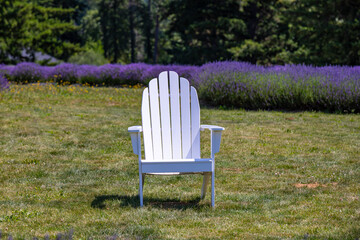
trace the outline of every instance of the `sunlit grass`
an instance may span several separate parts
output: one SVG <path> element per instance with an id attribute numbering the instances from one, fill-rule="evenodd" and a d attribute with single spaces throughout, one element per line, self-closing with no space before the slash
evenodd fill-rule
<path id="1" fill-rule="evenodd" d="M 308 112 L 276 112 L 208 109 L 202 107 L 201 116 L 203 124 L 215 124 L 225 127 L 220 153 L 216 154 L 216 210 L 210 208 L 210 196 L 200 202 L 201 176 L 194 175 L 170 177 L 151 176 L 146 178 L 144 209 L 138 208 L 138 172 L 137 159 L 132 150 L 126 127 L 141 124 L 140 108 L 142 87 L 110 88 L 48 83 L 36 83 L 21 85 L 11 85 L 10 90 L 0 93 L 0 229 L 5 238 L 10 234 L 16 239 L 42 238 L 48 233 L 53 239 L 57 233 L 74 229 L 74 239 L 104 239 L 115 235 L 122 239 L 195 239 L 355 239 L 360 237 L 360 181 L 360 115 L 353 114 L 343 115 Z M 202 156 L 209 155 L 209 132 L 202 132 Z"/>

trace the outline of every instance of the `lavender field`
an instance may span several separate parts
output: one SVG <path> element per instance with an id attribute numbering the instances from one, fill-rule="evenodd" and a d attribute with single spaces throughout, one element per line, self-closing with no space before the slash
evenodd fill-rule
<path id="1" fill-rule="evenodd" d="M 32 63 L 21 63 L 15 66 L 0 65 L 0 88 L 6 88 L 8 85 L 5 78 L 12 82 L 19 83 L 47 82 L 75 84 L 82 84 L 116 86 L 141 84 L 145 85 L 162 71 L 171 70 L 178 72 L 180 76 L 187 78 L 198 90 L 200 99 L 207 105 L 228 108 L 260 109 L 269 110 L 273 109 L 288 110 L 316 110 L 330 112 L 360 112 L 360 67 L 334 66 L 316 67 L 301 65 L 290 65 L 265 67 L 243 62 L 224 61 L 205 64 L 201 66 L 167 65 L 152 65 L 141 63 L 124 65 L 110 64 L 100 66 L 63 64 L 52 67 L 42 66 Z"/>

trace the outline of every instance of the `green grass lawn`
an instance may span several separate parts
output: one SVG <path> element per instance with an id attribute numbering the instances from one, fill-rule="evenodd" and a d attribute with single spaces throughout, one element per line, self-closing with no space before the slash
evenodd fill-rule
<path id="1" fill-rule="evenodd" d="M 202 124 L 215 124 L 225 127 L 220 151 L 216 156 L 216 210 L 211 210 L 209 193 L 205 200 L 199 200 L 202 181 L 201 175 L 169 176 L 147 176 L 144 191 L 144 208 L 139 208 L 138 191 L 138 167 L 137 156 L 133 154 L 127 127 L 141 124 L 140 110 L 142 89 L 126 88 L 96 88 L 76 86 L 33 85 L 12 85 L 9 91 L 0 93 L 0 229 L 4 238 L 11 234 L 15 239 L 43 238 L 47 233 L 53 240 L 58 232 L 66 233 L 73 228 L 74 239 L 106 239 L 115 235 L 120 239 L 347 239 L 359 239 L 360 232 L 360 115 L 342 115 L 311 112 L 278 112 L 206 109 L 202 107 L 201 114 Z M 202 132 L 202 157 L 210 156 L 209 132 Z"/>

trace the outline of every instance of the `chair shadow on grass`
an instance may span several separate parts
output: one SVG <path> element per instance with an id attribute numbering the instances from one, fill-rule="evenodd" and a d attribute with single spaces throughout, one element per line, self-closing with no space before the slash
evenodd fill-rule
<path id="1" fill-rule="evenodd" d="M 182 201 L 178 199 L 162 198 L 152 198 L 144 197 L 144 206 L 147 207 L 147 206 L 164 209 L 177 209 L 181 210 L 192 209 L 201 209 L 209 206 L 207 204 L 200 204 L 200 197 L 191 199 L 190 200 Z M 106 201 L 120 201 L 120 207 L 132 207 L 136 208 L 140 207 L 139 200 L 139 196 L 137 195 L 130 196 L 126 195 L 100 195 L 95 197 L 95 198 L 91 203 L 91 207 L 101 209 L 106 209 Z"/>

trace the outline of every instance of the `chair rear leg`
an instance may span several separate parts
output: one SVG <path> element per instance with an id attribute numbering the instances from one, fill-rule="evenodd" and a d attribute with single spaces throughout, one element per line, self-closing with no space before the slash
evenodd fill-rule
<path id="1" fill-rule="evenodd" d="M 144 186 L 145 178 L 146 174 L 142 174 L 142 188 L 144 188 Z"/>
<path id="2" fill-rule="evenodd" d="M 210 179 L 210 173 L 205 173 L 203 177 L 203 183 L 201 191 L 201 199 L 204 199 L 206 195 L 207 189 L 208 184 Z"/>

